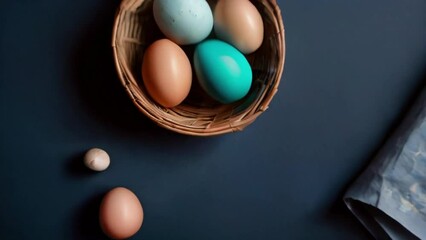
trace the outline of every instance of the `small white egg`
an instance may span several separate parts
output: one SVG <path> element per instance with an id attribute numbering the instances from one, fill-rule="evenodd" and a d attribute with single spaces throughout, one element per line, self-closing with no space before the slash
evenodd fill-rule
<path id="1" fill-rule="evenodd" d="M 110 163 L 110 158 L 108 154 L 103 150 L 98 148 L 93 148 L 86 152 L 86 153 L 84 157 L 84 162 L 87 167 L 95 171 L 103 171 L 109 167 Z"/>

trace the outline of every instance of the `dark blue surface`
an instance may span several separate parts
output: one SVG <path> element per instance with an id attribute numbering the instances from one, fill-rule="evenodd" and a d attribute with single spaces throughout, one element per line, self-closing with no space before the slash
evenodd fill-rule
<path id="1" fill-rule="evenodd" d="M 179 135 L 158 128 L 137 111 L 121 86 L 115 72 L 110 44 L 111 29 L 118 0 L 19 0 L 2 2 L 0 28 L 1 53 L 0 72 L 1 119 L 0 192 L 0 239 L 103 239 L 97 223 L 97 209 L 102 195 L 114 186 L 127 186 L 139 196 L 145 210 L 145 221 L 136 239 L 369 239 L 370 235 L 342 204 L 341 198 L 344 191 L 367 163 L 397 124 L 425 81 L 426 51 L 426 2 L 422 0 L 343 1 L 339 0 L 302 1 L 298 0 L 278 1 L 283 12 L 286 27 L 287 53 L 284 77 L 281 86 L 268 111 L 243 132 L 210 138 L 198 138 Z M 90 147 L 102 147 L 110 153 L 112 160 L 110 168 L 104 173 L 91 173 L 82 166 L 82 153 Z"/>

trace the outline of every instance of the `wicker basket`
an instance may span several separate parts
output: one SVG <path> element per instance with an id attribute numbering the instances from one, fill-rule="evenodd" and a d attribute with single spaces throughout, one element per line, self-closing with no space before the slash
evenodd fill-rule
<path id="1" fill-rule="evenodd" d="M 117 13 L 113 31 L 112 43 L 117 71 L 123 85 L 136 106 L 147 116 L 161 126 L 176 132 L 189 135 L 208 136 L 222 134 L 241 130 L 250 124 L 262 113 L 267 109 L 278 88 L 283 70 L 285 55 L 285 49 L 284 28 L 279 8 L 275 0 L 258 0 L 252 1 L 261 14 L 264 24 L 264 40 L 261 47 L 254 53 L 247 56 L 253 71 L 253 82 L 249 93 L 245 98 L 235 103 L 223 105 L 211 100 L 200 89 L 195 80 L 189 96 L 183 103 L 173 108 L 165 108 L 153 101 L 149 96 L 144 88 L 141 73 L 141 68 L 144 51 L 153 41 L 164 37 L 155 23 L 152 11 L 153 0 L 123 0 Z M 190 58 L 191 47 L 184 47 Z M 210 0 L 209 4 L 214 4 L 216 0 Z"/>

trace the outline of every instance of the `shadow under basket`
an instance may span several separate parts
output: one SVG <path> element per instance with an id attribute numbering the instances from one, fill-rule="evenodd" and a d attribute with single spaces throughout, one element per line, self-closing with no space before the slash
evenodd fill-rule
<path id="1" fill-rule="evenodd" d="M 182 134 L 202 136 L 212 136 L 241 130 L 250 124 L 267 109 L 273 97 L 277 92 L 283 70 L 285 55 L 285 48 L 284 27 L 279 7 L 275 0 L 259 0 L 251 1 L 256 7 L 262 16 L 264 27 L 264 39 L 260 48 L 255 52 L 246 56 L 252 68 L 253 74 L 253 80 L 251 88 L 246 97 L 239 101 L 231 104 L 221 104 L 209 98 L 196 83 L 195 73 L 190 94 L 184 102 L 174 108 L 164 108 L 151 99 L 143 84 L 141 69 L 144 51 L 153 42 L 164 37 L 155 22 L 152 10 L 154 0 L 122 0 L 116 16 L 113 32 L 112 44 L 116 66 L 120 80 L 136 106 L 148 117 L 162 127 Z M 192 62 L 191 50 L 193 52 L 193 46 L 182 46 Z M 208 0 L 213 9 L 216 2 L 215 0 Z"/>

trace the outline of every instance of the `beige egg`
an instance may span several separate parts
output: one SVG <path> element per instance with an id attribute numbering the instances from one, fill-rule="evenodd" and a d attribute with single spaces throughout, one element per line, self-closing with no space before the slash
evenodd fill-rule
<path id="1" fill-rule="evenodd" d="M 214 30 L 218 38 L 231 44 L 243 53 L 248 54 L 257 50 L 262 44 L 264 36 L 264 29 L 262 17 L 254 5 L 248 0 L 219 0 L 214 9 Z"/>
<path id="2" fill-rule="evenodd" d="M 108 154 L 104 150 L 97 148 L 93 148 L 86 152 L 86 153 L 84 157 L 84 162 L 87 167 L 95 171 L 103 171 L 107 169 L 110 164 L 110 158 Z"/>
<path id="3" fill-rule="evenodd" d="M 141 227 L 144 216 L 142 206 L 136 195 L 131 191 L 123 187 L 117 187 L 108 192 L 104 197 L 101 203 L 99 216 L 101 228 L 105 234 L 114 239 L 125 239 L 130 237 L 137 233 Z"/>
<path id="4" fill-rule="evenodd" d="M 143 81 L 148 93 L 156 102 L 165 107 L 174 107 L 181 103 L 187 96 L 190 90 L 192 82 L 192 71 L 190 62 L 184 51 L 175 43 L 167 39 L 162 39 L 156 41 L 148 47 L 143 57 L 142 72 Z"/>

